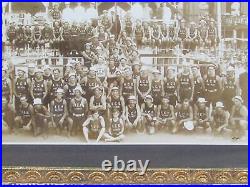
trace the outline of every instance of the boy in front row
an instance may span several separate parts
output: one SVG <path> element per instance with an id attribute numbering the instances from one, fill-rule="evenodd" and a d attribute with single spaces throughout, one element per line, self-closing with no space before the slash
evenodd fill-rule
<path id="1" fill-rule="evenodd" d="M 105 140 L 107 142 L 119 142 L 123 140 L 125 136 L 124 135 L 124 124 L 123 120 L 119 117 L 120 114 L 118 110 L 114 109 L 112 112 L 112 120 L 111 118 L 110 123 L 109 132 L 104 134 Z"/>
<path id="2" fill-rule="evenodd" d="M 89 143 L 89 138 L 92 139 L 96 139 L 96 143 L 97 141 L 98 143 L 103 136 L 105 132 L 105 122 L 103 117 L 99 115 L 98 111 L 93 111 L 92 116 L 91 114 L 83 124 L 83 134 L 87 142 Z"/>

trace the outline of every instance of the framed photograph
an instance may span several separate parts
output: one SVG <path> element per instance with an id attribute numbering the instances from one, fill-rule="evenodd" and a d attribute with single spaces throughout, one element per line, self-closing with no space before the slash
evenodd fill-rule
<path id="1" fill-rule="evenodd" d="M 2 121 L 3 184 L 161 184 L 248 184 L 248 178 L 248 2 L 242 2 L 103 2 L 2 2 Z"/>

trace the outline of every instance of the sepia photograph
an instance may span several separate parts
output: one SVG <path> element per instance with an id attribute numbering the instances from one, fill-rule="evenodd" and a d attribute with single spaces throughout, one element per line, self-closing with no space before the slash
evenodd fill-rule
<path id="1" fill-rule="evenodd" d="M 242 2 L 80 2 L 2 2 L 2 144 L 56 144 L 65 145 L 69 144 L 82 145 L 95 144 L 106 145 L 140 144 L 243 145 L 247 145 L 248 139 L 248 2 Z"/>

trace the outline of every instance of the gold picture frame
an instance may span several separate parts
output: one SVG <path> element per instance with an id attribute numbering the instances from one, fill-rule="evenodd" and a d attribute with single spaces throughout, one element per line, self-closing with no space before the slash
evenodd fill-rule
<path id="1" fill-rule="evenodd" d="M 247 168 L 203 168 L 198 169 L 190 168 L 161 168 L 149 169 L 144 175 L 140 176 L 138 172 L 105 172 L 98 168 L 92 168 L 54 167 L 3 167 L 2 179 L 4 184 L 39 184 L 43 183 L 50 184 L 248 184 L 248 172 Z"/>

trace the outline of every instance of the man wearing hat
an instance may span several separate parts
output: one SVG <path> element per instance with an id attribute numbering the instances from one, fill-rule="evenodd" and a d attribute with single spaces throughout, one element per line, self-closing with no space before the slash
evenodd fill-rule
<path id="1" fill-rule="evenodd" d="M 177 117 L 176 126 L 173 128 L 172 133 L 177 133 L 177 132 L 182 130 L 187 131 L 192 131 L 194 130 L 193 119 L 193 110 L 188 99 L 184 99 L 182 103 L 177 105 L 176 108 Z"/>
<path id="2" fill-rule="evenodd" d="M 43 78 L 43 70 L 39 68 L 38 67 L 35 71 L 35 77 L 33 81 L 32 80 L 30 90 L 32 99 L 37 98 L 43 99 L 42 100 L 43 103 L 44 101 L 44 100 L 47 94 L 47 83 Z"/>
<path id="3" fill-rule="evenodd" d="M 141 117 L 141 113 L 140 108 L 138 104 L 136 96 L 129 96 L 128 99 L 128 104 L 125 108 L 126 114 L 125 113 L 126 119 L 126 128 L 130 131 L 134 131 L 134 129 L 137 133 L 142 130 Z"/>
<path id="4" fill-rule="evenodd" d="M 50 102 L 50 113 L 52 117 L 52 119 L 50 123 L 48 124 L 51 126 L 56 127 L 57 134 L 60 135 L 62 131 L 66 126 L 67 130 L 67 134 L 69 137 L 72 130 L 73 122 L 73 121 L 70 117 L 69 119 L 69 115 L 67 107 L 67 103 L 65 99 L 63 99 L 63 96 L 64 90 L 59 88 L 56 92 L 56 98 Z"/>
<path id="5" fill-rule="evenodd" d="M 136 95 L 136 83 L 134 79 L 132 77 L 132 70 L 130 68 L 126 68 L 124 72 L 124 76 L 122 80 L 121 81 L 120 96 L 121 94 L 124 98 L 126 104 L 128 100 L 127 100 L 130 95 Z"/>
<path id="6" fill-rule="evenodd" d="M 15 81 L 14 86 L 15 84 L 14 88 L 15 104 L 15 108 L 16 112 L 18 112 L 20 104 L 21 104 L 20 101 L 21 96 L 26 96 L 27 99 L 30 95 L 29 92 L 30 86 L 28 81 L 26 77 L 25 79 L 25 71 L 22 69 L 18 69 L 17 72 L 18 73 L 16 78 Z"/>
<path id="7" fill-rule="evenodd" d="M 12 103 L 12 90 L 10 78 L 8 76 L 8 72 L 7 74 L 8 69 L 5 65 L 3 68 L 2 66 L 2 96 L 6 98 L 8 101 L 9 102 L 11 101 Z"/>
<path id="8" fill-rule="evenodd" d="M 194 84 L 194 88 L 193 97 L 193 103 L 196 103 L 198 99 L 198 98 L 203 97 L 201 98 L 205 97 L 204 92 L 204 81 L 201 75 L 200 69 L 198 65 L 194 65 L 191 67 Z"/>
<path id="9" fill-rule="evenodd" d="M 202 97 L 198 98 L 197 102 L 198 103 L 194 105 L 194 123 L 195 129 L 200 128 L 202 128 L 204 132 L 210 127 L 209 118 L 209 109 L 206 105 L 207 100 L 206 102 L 205 98 L 200 98 Z"/>
<path id="10" fill-rule="evenodd" d="M 159 128 L 164 128 L 171 131 L 173 128 L 175 124 L 175 118 L 174 108 L 173 106 L 169 104 L 170 100 L 171 99 L 167 96 L 164 96 L 162 99 L 162 104 L 158 107 L 158 111 L 157 115 Z"/>
<path id="11" fill-rule="evenodd" d="M 169 104 L 173 106 L 174 107 L 176 106 L 177 98 L 177 80 L 175 74 L 175 68 L 173 66 L 169 66 L 167 69 L 167 76 L 164 80 L 164 88 L 165 96 L 169 97 Z"/>
<path id="12" fill-rule="evenodd" d="M 151 83 L 151 94 L 153 98 L 153 101 L 154 105 L 160 105 L 162 100 L 162 96 L 164 96 L 164 84 L 160 76 L 161 74 L 159 70 L 158 69 L 154 69 L 152 73 L 153 75 L 153 77 Z"/>
<path id="13" fill-rule="evenodd" d="M 34 98 L 33 103 L 34 111 L 32 121 L 34 136 L 36 136 L 40 134 L 44 134 L 42 135 L 46 138 L 48 135 L 48 121 L 49 121 L 51 116 L 49 112 L 46 107 L 42 105 L 42 101 L 41 98 Z"/>
<path id="14" fill-rule="evenodd" d="M 157 107 L 153 102 L 153 97 L 151 95 L 147 95 L 144 102 L 141 106 L 141 119 L 142 123 L 144 126 L 146 130 L 149 134 L 154 134 L 156 130 L 157 120 Z"/>
<path id="15" fill-rule="evenodd" d="M 140 73 L 140 74 L 137 78 L 136 83 L 137 87 L 138 101 L 139 105 L 141 105 L 143 103 L 146 96 L 147 95 L 149 95 L 151 91 L 151 80 L 146 69 L 145 68 L 141 68 Z"/>
<path id="16" fill-rule="evenodd" d="M 106 9 L 105 11 L 104 9 L 103 14 L 101 17 L 101 24 L 103 25 L 106 32 L 110 31 L 112 24 L 111 26 L 111 21 L 108 15 L 108 11 Z"/>
<path id="17" fill-rule="evenodd" d="M 178 75 L 177 84 L 177 94 L 178 100 L 181 104 L 184 100 L 185 99 L 192 100 L 193 98 L 194 84 L 193 79 L 190 72 L 189 66 L 186 64 L 183 65 L 183 70 L 179 76 Z"/>
<path id="18" fill-rule="evenodd" d="M 221 92 L 222 88 L 221 81 L 220 77 L 216 75 L 215 69 L 215 65 L 209 65 L 208 67 L 207 74 L 204 78 L 205 95 L 205 99 L 209 102 L 208 103 L 213 105 L 214 106 L 217 101 L 221 98 Z"/>
<path id="19" fill-rule="evenodd" d="M 104 58 L 99 58 L 98 61 L 99 62 L 92 67 L 95 69 L 97 78 L 99 78 L 99 80 L 100 80 L 102 84 L 106 84 L 107 78 L 107 67 L 106 62 Z"/>
<path id="20" fill-rule="evenodd" d="M 222 102 L 216 102 L 215 108 L 213 112 L 212 113 L 211 122 L 211 126 L 213 134 L 218 135 L 220 135 L 228 131 L 228 126 L 229 114 L 226 110 L 225 112 L 224 106 Z"/>
<path id="21" fill-rule="evenodd" d="M 83 97 L 82 98 L 83 91 L 81 87 L 79 86 L 78 86 L 74 89 L 75 97 L 71 99 L 69 107 L 69 112 L 70 116 L 73 121 L 72 133 L 77 134 L 77 132 L 81 132 L 79 130 L 81 129 L 82 125 L 86 119 L 87 118 L 88 110 L 88 104 L 87 100 Z"/>
<path id="22" fill-rule="evenodd" d="M 131 37 L 132 36 L 133 28 L 133 24 L 132 19 L 130 14 L 129 13 L 125 16 L 124 23 L 124 28 L 123 28 L 126 32 L 128 37 Z"/>
<path id="23" fill-rule="evenodd" d="M 94 95 L 90 98 L 89 107 L 92 112 L 98 111 L 101 116 L 104 116 L 106 109 L 106 97 L 103 93 L 103 87 L 99 86 L 96 86 L 94 89 Z"/>
<path id="24" fill-rule="evenodd" d="M 247 129 L 248 121 L 248 111 L 247 107 L 243 105 L 243 98 L 242 100 L 241 96 L 236 96 L 231 100 L 235 103 L 234 104 L 232 107 L 230 118 L 230 127 L 232 131 L 232 139 L 237 139 L 235 140 L 242 138 L 245 134 L 245 130 Z"/>
<path id="25" fill-rule="evenodd" d="M 31 83 L 34 79 L 35 75 L 35 71 L 36 67 L 34 63 L 29 63 L 28 66 L 28 78 Z"/>
<path id="26" fill-rule="evenodd" d="M 51 68 L 50 65 L 46 65 L 48 64 L 44 65 L 43 69 L 44 71 L 44 72 L 43 76 L 44 80 L 48 81 L 52 80 Z"/>
<path id="27" fill-rule="evenodd" d="M 122 117 L 125 121 L 125 102 L 123 96 L 120 95 L 119 88 L 117 87 L 112 87 L 111 90 L 110 96 L 108 96 L 107 101 L 108 113 L 109 115 L 107 116 L 111 117 L 110 115 L 112 110 L 115 109 L 119 111 L 120 115 L 120 117 Z"/>
<path id="28" fill-rule="evenodd" d="M 227 69 L 227 73 L 226 77 L 223 77 L 222 80 L 222 86 L 223 90 L 222 92 L 222 96 L 221 96 L 224 103 L 225 107 L 226 110 L 231 111 L 233 104 L 232 98 L 238 93 L 239 93 L 239 81 L 235 76 L 235 69 L 231 66 L 230 65 Z"/>
<path id="29" fill-rule="evenodd" d="M 20 108 L 17 114 L 16 113 L 15 121 L 15 125 L 19 128 L 24 128 L 22 127 L 27 126 L 31 128 L 32 130 L 33 126 L 32 121 L 34 110 L 32 105 L 27 102 L 27 98 L 24 96 L 23 95 L 20 99 L 21 104 L 20 107 Z"/>

